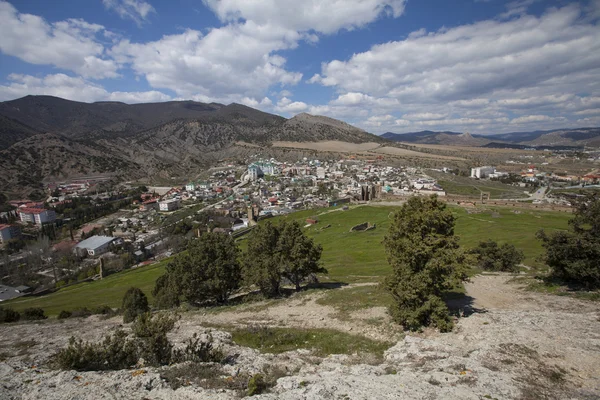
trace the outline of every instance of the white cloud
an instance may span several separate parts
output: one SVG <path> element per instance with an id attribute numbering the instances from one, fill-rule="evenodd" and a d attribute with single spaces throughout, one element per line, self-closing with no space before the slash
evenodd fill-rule
<path id="1" fill-rule="evenodd" d="M 407 101 L 443 100 L 465 100 L 485 94 L 491 94 L 496 90 L 516 89 L 540 85 L 552 78 L 567 76 L 575 72 L 598 69 L 600 61 L 600 27 L 589 24 L 578 24 L 581 9 L 573 6 L 549 12 L 541 17 L 527 16 L 508 21 L 484 21 L 418 37 L 374 46 L 366 52 L 353 55 L 349 61 L 335 60 L 323 65 L 320 83 L 350 92 L 359 92 L 378 97 L 388 96 Z"/>
<path id="2" fill-rule="evenodd" d="M 147 21 L 150 13 L 155 13 L 156 11 L 152 5 L 142 0 L 102 0 L 103 3 L 106 9 L 113 10 L 123 19 L 132 19 L 138 26 Z"/>
<path id="3" fill-rule="evenodd" d="M 314 31 L 326 34 L 334 33 L 342 29 L 352 29 L 362 27 L 383 15 L 390 16 L 396 18 L 403 14 L 406 0 L 305 0 L 301 1 L 290 0 L 202 0 L 223 22 L 237 22 L 241 20 L 251 20 L 259 25 L 266 26 L 274 24 L 299 32 Z"/>
<path id="4" fill-rule="evenodd" d="M 158 102 L 171 100 L 170 96 L 158 91 L 134 92 L 108 92 L 101 86 L 88 81 L 80 77 L 71 77 L 64 74 L 53 74 L 40 78 L 29 75 L 15 74 L 8 75 L 9 82 L 0 86 L 0 101 L 13 99 L 29 95 L 50 95 L 73 100 L 86 102 L 103 101 L 119 101 L 127 103 Z"/>
<path id="5" fill-rule="evenodd" d="M 274 109 L 277 112 L 287 114 L 296 114 L 301 112 L 305 112 L 310 107 L 306 103 L 297 101 L 295 102 L 286 97 L 284 97 L 278 101 Z"/>
<path id="6" fill-rule="evenodd" d="M 547 122 L 559 120 L 562 118 L 558 117 L 553 117 L 545 115 L 526 115 L 528 116 L 524 116 L 513 119 L 509 122 L 512 124 L 521 124 L 537 122 Z"/>
<path id="7" fill-rule="evenodd" d="M 97 35 L 107 32 L 103 26 L 96 24 L 91 24 L 79 19 L 71 19 L 50 24 L 41 17 L 29 14 L 20 13 L 9 3 L 0 0 L 0 51 L 8 55 L 14 56 L 29 63 L 41 65 L 53 65 L 60 68 L 72 71 L 89 78 L 113 78 L 119 76 L 117 72 L 118 67 L 116 63 L 106 57 L 104 46 L 96 39 Z"/>
<path id="8" fill-rule="evenodd" d="M 404 114 L 403 117 L 404 119 L 413 120 L 436 120 L 445 118 L 448 114 L 438 113 L 431 113 L 427 112 L 425 113 L 420 113 Z"/>

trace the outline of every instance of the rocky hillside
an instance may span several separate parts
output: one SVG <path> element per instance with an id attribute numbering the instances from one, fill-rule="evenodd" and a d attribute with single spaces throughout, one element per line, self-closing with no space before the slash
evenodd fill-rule
<path id="1" fill-rule="evenodd" d="M 237 144 L 243 143 L 266 145 L 277 140 L 302 142 L 332 140 L 356 143 L 379 141 L 383 139 L 340 121 L 324 117 L 301 114 L 289 120 L 239 104 L 202 103 L 190 101 L 138 104 L 130 105 L 117 102 L 82 103 L 49 96 L 28 96 L 23 98 L 0 103 L 0 191 L 25 193 L 22 189 L 30 190 L 42 188 L 42 183 L 71 177 L 108 174 L 127 179 L 160 174 L 166 177 L 185 174 L 222 158 L 237 157 L 240 152 Z"/>
<path id="2" fill-rule="evenodd" d="M 0 399 L 196 399 L 233 400 L 246 396 L 249 377 L 260 373 L 274 385 L 267 392 L 251 398 L 269 400 L 390 399 L 598 399 L 600 395 L 599 376 L 600 361 L 598 303 L 523 291 L 511 282 L 515 277 L 507 275 L 479 275 L 466 285 L 467 295 L 455 309 L 460 318 L 453 332 L 443 334 L 428 330 L 420 333 L 394 334 L 385 329 L 395 325 L 378 307 L 363 309 L 339 319 L 333 307 L 321 305 L 316 301 L 325 293 L 309 292 L 276 303 L 250 304 L 217 312 L 183 312 L 175 330 L 169 333 L 169 338 L 178 348 L 195 333 L 204 340 L 210 336 L 216 349 L 222 350 L 226 361 L 220 364 L 187 362 L 156 368 L 139 365 L 132 369 L 96 372 L 53 369 L 50 360 L 57 351 L 66 346 L 71 336 L 99 342 L 103 335 L 121 326 L 122 318 L 97 318 L 21 322 L 3 325 L 0 347 Z M 387 350 L 380 356 L 367 353 L 345 354 L 317 354 L 315 349 L 296 349 L 284 352 L 261 351 L 236 344 L 228 330 L 234 330 L 241 326 L 286 327 L 302 330 L 327 328 L 347 332 L 358 340 L 365 337 L 385 341 Z M 219 331 L 207 328 L 218 325 Z"/>

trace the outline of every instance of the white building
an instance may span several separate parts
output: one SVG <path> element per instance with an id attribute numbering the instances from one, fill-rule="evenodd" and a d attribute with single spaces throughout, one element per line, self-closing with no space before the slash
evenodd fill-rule
<path id="1" fill-rule="evenodd" d="M 179 199 L 169 199 L 171 200 L 167 200 L 159 202 L 159 210 L 162 211 L 171 211 L 176 210 L 180 207 L 180 203 Z"/>
<path id="2" fill-rule="evenodd" d="M 56 214 L 54 210 L 50 210 L 34 208 L 23 208 L 19 210 L 20 220 L 23 222 L 30 222 L 38 225 L 42 225 L 44 223 L 52 222 L 56 220 Z"/>
<path id="3" fill-rule="evenodd" d="M 86 254 L 90 256 L 97 256 L 107 252 L 111 244 L 116 243 L 119 239 L 114 237 L 104 236 L 93 236 L 89 238 L 82 241 L 75 246 L 76 251 L 80 254 Z"/>
<path id="4" fill-rule="evenodd" d="M 490 166 L 485 166 L 481 167 L 473 168 L 471 170 L 471 177 L 474 178 L 478 178 L 482 179 L 487 177 L 491 174 L 495 174 L 495 168 Z"/>
<path id="5" fill-rule="evenodd" d="M 196 186 L 193 182 L 186 184 L 186 191 L 188 192 L 192 192 L 196 190 Z"/>
<path id="6" fill-rule="evenodd" d="M 321 167 L 317 167 L 316 170 L 316 174 L 318 179 L 325 179 L 325 168 Z"/>
<path id="7" fill-rule="evenodd" d="M 17 226 L 2 224 L 0 224 L 0 243 L 5 243 L 9 240 L 16 238 L 20 236 L 20 228 Z"/>

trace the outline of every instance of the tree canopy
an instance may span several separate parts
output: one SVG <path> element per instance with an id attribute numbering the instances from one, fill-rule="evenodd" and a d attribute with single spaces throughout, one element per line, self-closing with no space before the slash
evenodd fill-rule
<path id="1" fill-rule="evenodd" d="M 206 233 L 196 240 L 192 240 L 188 245 L 186 251 L 178 255 L 167 265 L 166 274 L 158 279 L 154 291 L 159 306 L 173 306 L 179 304 L 180 295 L 187 301 L 198 304 L 208 301 L 214 301 L 218 303 L 225 303 L 231 294 L 240 288 L 241 280 L 241 266 L 238 259 L 239 255 L 239 250 L 231 236 L 219 233 Z"/>
<path id="2" fill-rule="evenodd" d="M 300 290 L 300 285 L 312 274 L 328 272 L 318 264 L 322 251 L 322 247 L 306 236 L 297 222 L 284 222 L 278 225 L 274 225 L 270 222 L 258 225 L 250 235 L 244 261 L 244 270 L 246 283 L 257 285 L 263 294 L 270 297 L 280 295 L 282 279 L 285 278 L 295 285 L 296 290 Z"/>
<path id="3" fill-rule="evenodd" d="M 518 265 L 523 261 L 525 257 L 523 251 L 516 249 L 514 245 L 506 243 L 500 246 L 493 240 L 481 241 L 478 246 L 470 251 L 475 255 L 478 264 L 482 269 L 490 271 L 517 272 L 519 271 Z"/>
<path id="4" fill-rule="evenodd" d="M 542 244 L 546 251 L 544 258 L 545 262 L 551 269 L 550 277 L 559 280 L 591 289 L 600 287 L 600 194 L 594 193 L 583 197 L 575 203 L 574 218 L 569 221 L 570 230 L 554 232 L 549 234 L 543 231 L 538 231 L 538 238 L 542 239 Z"/>
<path id="5" fill-rule="evenodd" d="M 443 292 L 453 289 L 466 279 L 467 256 L 459 247 L 458 238 L 454 236 L 455 217 L 436 196 L 426 198 L 412 197 L 394 215 L 389 231 L 384 240 L 388 260 L 394 272 L 384 281 L 385 288 L 391 293 L 394 300 L 390 310 L 394 319 L 408 329 L 413 330 L 432 325 L 443 331 L 451 330 L 452 324 L 447 307 L 442 298 Z"/>

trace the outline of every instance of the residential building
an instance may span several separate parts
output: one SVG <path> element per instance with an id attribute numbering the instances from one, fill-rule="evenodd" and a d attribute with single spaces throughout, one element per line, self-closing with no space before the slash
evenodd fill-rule
<path id="1" fill-rule="evenodd" d="M 12 225 L 0 224 L 0 243 L 5 243 L 9 240 L 16 238 L 17 238 L 21 235 L 20 228 L 17 226 Z"/>
<path id="2" fill-rule="evenodd" d="M 56 214 L 54 210 L 50 210 L 37 208 L 22 208 L 18 210 L 21 222 L 30 222 L 39 225 L 46 223 L 52 222 L 56 220 Z"/>
<path id="3" fill-rule="evenodd" d="M 186 191 L 191 192 L 195 191 L 196 189 L 196 184 L 192 182 L 191 182 L 186 185 Z"/>
<path id="4" fill-rule="evenodd" d="M 495 168 L 490 166 L 485 166 L 481 167 L 473 168 L 471 170 L 471 177 L 475 178 L 479 178 L 482 179 L 487 177 L 491 174 L 495 174 Z"/>
<path id="5" fill-rule="evenodd" d="M 162 211 L 172 211 L 177 210 L 180 206 L 180 201 L 177 199 L 169 199 L 171 200 L 167 200 L 159 202 L 159 210 Z"/>
<path id="6" fill-rule="evenodd" d="M 78 254 L 82 255 L 86 254 L 93 257 L 106 253 L 109 249 L 110 245 L 114 243 L 116 244 L 120 239 L 114 237 L 104 236 L 93 236 L 89 238 L 84 240 L 76 245 L 75 248 Z"/>

